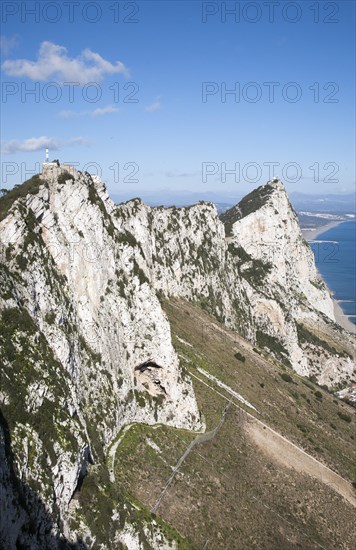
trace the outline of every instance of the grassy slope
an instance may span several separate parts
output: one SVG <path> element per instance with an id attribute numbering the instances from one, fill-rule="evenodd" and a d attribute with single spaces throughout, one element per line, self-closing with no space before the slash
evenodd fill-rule
<path id="1" fill-rule="evenodd" d="M 157 513 L 188 539 L 188 547 L 199 549 L 208 540 L 207 549 L 281 548 L 285 549 L 352 548 L 352 506 L 336 492 L 321 482 L 277 463 L 257 447 L 247 433 L 245 421 L 236 407 L 231 407 L 221 428 L 214 440 L 198 446 L 189 454 L 175 480 L 163 499 Z M 277 363 L 254 352 L 249 344 L 227 331 L 205 312 L 185 301 L 172 300 L 164 305 L 171 323 L 176 348 L 186 369 L 200 377 L 194 366 L 200 366 L 227 384 L 246 398 L 260 411 L 259 418 L 345 478 L 352 482 L 355 469 L 354 455 L 355 419 L 348 423 L 337 414 L 353 415 L 352 409 L 326 392 Z M 188 432 L 164 427 L 135 426 L 128 431 L 118 448 L 115 463 L 117 483 L 149 508 L 153 507 L 172 470 L 194 435 Z M 209 430 L 218 425 L 227 400 L 193 377 L 194 388 Z M 246 359 L 244 363 L 233 357 L 238 350 Z M 291 376 L 289 382 L 280 377 L 283 373 Z M 225 391 L 215 386 L 221 394 L 227 395 Z M 154 444 L 158 445 L 160 452 L 154 449 Z M 182 339 L 194 347 L 183 343 Z"/>

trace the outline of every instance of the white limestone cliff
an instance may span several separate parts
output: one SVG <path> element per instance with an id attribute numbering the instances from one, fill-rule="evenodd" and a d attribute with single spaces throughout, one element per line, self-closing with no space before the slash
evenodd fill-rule
<path id="1" fill-rule="evenodd" d="M 2 262 L 0 310 L 10 316 L 20 311 L 24 321 L 15 331 L 16 337 L 5 342 L 3 357 L 5 385 L 1 389 L 1 401 L 16 427 L 12 432 L 12 445 L 17 462 L 16 466 L 27 483 L 36 484 L 37 492 L 50 516 L 57 514 L 62 527 L 49 527 L 52 537 L 63 531 L 70 540 L 71 530 L 68 520 L 76 488 L 91 463 L 97 464 L 104 459 L 123 426 L 136 422 L 159 423 L 194 430 L 203 429 L 191 381 L 182 371 L 172 343 L 169 323 L 158 299 L 160 293 L 194 300 L 224 323 L 261 347 L 267 347 L 270 352 L 303 375 L 314 375 L 321 383 L 331 386 L 352 376 L 353 365 L 350 355 L 338 352 L 328 341 L 340 341 L 341 349 L 348 337 L 334 322 L 332 301 L 316 270 L 311 250 L 302 237 L 298 222 L 281 182 L 271 182 L 255 191 L 220 219 L 213 204 L 201 203 L 185 208 L 150 208 L 137 198 L 119 206 L 113 203 L 99 179 L 50 162 L 33 186 L 7 205 L 0 222 Z M 132 548 L 141 548 L 135 530 L 128 524 L 122 530 L 122 542 L 129 540 Z M 26 342 L 27 358 L 13 363 L 12 359 Z M 21 389 L 23 408 L 16 410 L 15 386 Z M 28 417 L 34 425 L 47 425 L 45 433 L 30 427 Z M 19 510 L 18 532 L 27 512 Z M 165 548 L 166 541 L 156 538 L 156 548 Z M 148 359 L 154 363 L 148 368 L 141 366 Z M 47 456 L 45 464 L 39 462 L 41 456 Z M 317 326 L 317 339 L 311 337 Z"/>

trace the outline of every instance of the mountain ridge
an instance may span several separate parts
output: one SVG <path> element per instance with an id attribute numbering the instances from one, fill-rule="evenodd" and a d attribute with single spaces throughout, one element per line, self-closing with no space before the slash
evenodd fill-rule
<path id="1" fill-rule="evenodd" d="M 163 424 L 182 429 L 201 431 L 205 429 L 196 400 L 191 379 L 182 368 L 172 342 L 169 322 L 160 304 L 161 296 L 184 298 L 197 303 L 226 325 L 301 374 L 315 377 L 322 384 L 332 387 L 350 380 L 353 374 L 351 337 L 334 323 L 331 299 L 316 271 L 311 250 L 302 238 L 297 220 L 281 182 L 271 183 L 266 203 L 231 222 L 231 236 L 226 236 L 226 228 L 212 203 L 203 202 L 184 208 L 147 207 L 139 198 L 115 206 L 100 179 L 53 163 L 44 164 L 43 173 L 1 199 L 2 267 L 1 303 L 3 338 L 2 407 L 9 421 L 17 467 L 38 490 L 52 516 L 60 518 L 57 530 L 70 540 L 76 532 L 71 523 L 71 505 L 78 485 L 92 466 L 105 463 L 108 450 L 124 426 L 134 423 Z M 139 537 L 129 520 L 126 524 L 117 511 L 117 545 L 130 537 L 138 543 Z M 158 529 L 144 536 L 158 546 Z M 146 360 L 153 360 L 157 367 L 139 368 Z M 18 386 L 22 401 L 18 403 L 13 388 Z M 45 455 L 48 461 L 41 466 L 38 458 Z M 99 404 L 103 414 L 98 414 L 95 403 Z M 282 246 L 276 251 L 273 247 L 280 241 Z"/>

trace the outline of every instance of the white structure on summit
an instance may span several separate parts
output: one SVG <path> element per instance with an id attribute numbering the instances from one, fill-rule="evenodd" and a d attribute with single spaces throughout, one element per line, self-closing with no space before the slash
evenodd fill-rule
<path id="1" fill-rule="evenodd" d="M 73 166 L 66 164 L 60 164 L 58 160 L 53 162 L 49 162 L 49 151 L 47 148 L 45 151 L 45 162 L 42 163 L 42 172 L 41 177 L 46 180 L 50 182 L 57 180 L 59 175 L 65 172 L 69 172 L 70 174 L 75 175 L 75 170 Z"/>

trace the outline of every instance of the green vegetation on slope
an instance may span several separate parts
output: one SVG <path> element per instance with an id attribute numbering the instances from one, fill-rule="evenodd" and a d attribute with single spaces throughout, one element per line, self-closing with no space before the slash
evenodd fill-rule
<path id="1" fill-rule="evenodd" d="M 342 357 L 350 357 L 350 354 L 342 350 L 338 350 L 332 345 L 327 342 L 314 333 L 305 326 L 300 323 L 296 323 L 297 329 L 298 338 L 300 343 L 304 343 L 311 344 L 317 347 L 321 347 L 332 354 L 337 354 Z"/>
<path id="2" fill-rule="evenodd" d="M 238 204 L 238 205 L 228 210 L 220 216 L 221 221 L 224 223 L 227 236 L 231 235 L 232 225 L 238 220 L 256 211 L 264 205 L 273 191 L 273 187 L 269 185 L 261 186 L 254 190 L 243 198 Z"/>
<path id="3" fill-rule="evenodd" d="M 249 400 L 261 412 L 257 416 L 292 441 L 351 481 L 354 470 L 354 419 L 349 423 L 337 414 L 350 408 L 315 385 L 272 361 L 254 352 L 251 346 L 197 307 L 181 299 L 163 302 L 171 324 L 176 348 L 185 371 L 191 373 L 198 403 L 209 431 L 217 426 L 229 398 L 242 408 L 231 407 L 220 430 L 214 439 L 194 448 L 184 461 L 157 512 L 190 540 L 191 549 L 200 550 L 208 540 L 208 548 L 242 550 L 247 548 L 268 549 L 272 548 L 317 550 L 319 544 L 326 549 L 338 547 L 351 548 L 353 533 L 353 510 L 350 504 L 331 488 L 310 477 L 279 465 L 253 445 L 246 431 L 247 418 L 242 410 L 253 412 L 199 372 L 197 367 L 216 377 Z M 151 510 L 175 467 L 195 434 L 165 426 L 152 427 L 142 425 L 129 428 L 117 450 L 115 461 L 116 481 Z M 235 360 L 236 352 L 246 357 L 245 363 Z M 331 527 L 325 532 L 325 522 Z"/>
<path id="4" fill-rule="evenodd" d="M 6 309 L 2 311 L 0 323 L 0 343 L 1 385 L 2 395 L 6 397 L 1 406 L 12 436 L 14 453 L 23 463 L 26 459 L 24 455 L 23 438 L 28 438 L 30 452 L 27 460 L 29 469 L 34 468 L 34 460 L 41 464 L 41 470 L 36 473 L 42 476 L 41 485 L 51 498 L 52 475 L 49 465 L 56 463 L 61 452 L 65 451 L 76 462 L 79 447 L 77 434 L 82 432 L 76 418 L 72 418 L 64 405 L 69 394 L 68 377 L 62 366 L 55 358 L 43 334 L 39 332 L 31 317 L 23 307 Z M 33 479 L 28 481 L 35 492 L 40 490 L 38 483 Z M 32 431 L 38 434 L 43 450 L 31 436 Z M 58 443 L 63 451 L 55 448 Z M 39 393 L 41 388 L 43 393 Z"/>
<path id="5" fill-rule="evenodd" d="M 229 243 L 228 248 L 228 252 L 238 263 L 238 271 L 240 276 L 248 281 L 251 286 L 258 288 L 264 285 L 266 277 L 271 271 L 273 266 L 270 262 L 252 258 L 243 247 L 237 246 L 233 243 Z"/>
<path id="6" fill-rule="evenodd" d="M 4 193 L 0 198 L 0 222 L 4 219 L 12 206 L 16 200 L 20 199 L 24 199 L 28 194 L 33 195 L 38 193 L 41 185 L 45 185 L 48 186 L 48 184 L 45 180 L 41 179 L 39 173 L 30 178 L 20 185 L 16 185 L 13 189 Z"/>

